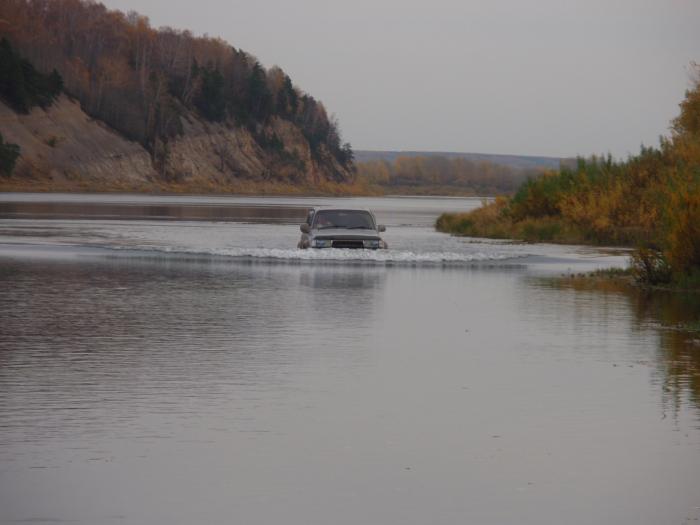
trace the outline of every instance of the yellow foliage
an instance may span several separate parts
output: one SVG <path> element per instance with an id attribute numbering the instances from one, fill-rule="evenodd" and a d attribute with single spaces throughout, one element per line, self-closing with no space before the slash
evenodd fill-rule
<path id="1" fill-rule="evenodd" d="M 687 273 L 695 267 L 700 268 L 700 184 L 692 179 L 691 175 L 687 174 L 676 182 L 676 190 L 670 194 L 668 213 L 668 226 L 666 256 L 675 272 Z"/>
<path id="2" fill-rule="evenodd" d="M 683 275 L 687 280 L 700 273 L 700 73 L 698 81 L 681 105 L 681 113 L 673 122 L 672 139 L 662 139 L 659 148 L 642 148 L 640 154 L 622 162 L 616 162 L 609 158 L 580 159 L 575 168 L 565 168 L 524 183 L 510 201 L 490 204 L 469 214 L 441 217 L 438 227 L 443 230 L 471 235 L 491 235 L 494 231 L 508 237 L 529 240 L 568 242 L 586 242 L 646 246 L 637 252 L 639 260 L 659 262 L 659 269 L 668 263 L 678 279 Z"/>

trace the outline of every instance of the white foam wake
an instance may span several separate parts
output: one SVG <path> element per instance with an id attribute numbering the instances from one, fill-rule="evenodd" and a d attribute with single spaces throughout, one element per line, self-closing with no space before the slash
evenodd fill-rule
<path id="1" fill-rule="evenodd" d="M 393 250 L 336 249 L 331 248 L 318 250 L 312 249 L 303 250 L 297 249 L 251 248 L 209 248 L 205 249 L 172 247 L 166 246 L 125 247 L 130 250 L 166 253 L 174 255 L 178 254 L 192 256 L 216 256 L 257 261 L 268 261 L 297 263 L 302 262 L 372 264 L 385 265 L 449 265 L 472 264 L 477 262 L 498 261 L 523 257 L 525 254 L 501 253 L 486 253 L 482 252 L 468 253 L 440 252 L 420 252 Z"/>

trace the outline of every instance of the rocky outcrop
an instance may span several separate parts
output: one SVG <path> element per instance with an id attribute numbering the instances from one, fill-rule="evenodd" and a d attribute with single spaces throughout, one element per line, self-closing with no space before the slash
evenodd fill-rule
<path id="1" fill-rule="evenodd" d="M 244 180 L 290 183 L 310 185 L 327 180 L 343 182 L 350 178 L 349 172 L 321 148 L 315 157 L 301 131 L 291 122 L 275 117 L 265 126 L 260 126 L 256 134 L 246 128 L 208 122 L 192 114 L 182 118 L 183 133 L 164 145 L 166 161 L 161 169 L 165 179 L 205 185 L 219 184 L 228 185 Z"/>

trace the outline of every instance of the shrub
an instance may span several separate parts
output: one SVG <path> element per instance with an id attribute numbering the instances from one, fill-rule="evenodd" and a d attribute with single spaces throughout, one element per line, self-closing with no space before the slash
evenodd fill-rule
<path id="1" fill-rule="evenodd" d="M 436 220 L 436 230 L 462 235 L 497 238 L 508 238 L 513 236 L 510 220 L 507 217 L 507 211 L 508 199 L 504 197 L 497 197 L 494 201 L 488 202 L 484 200 L 481 208 L 465 213 L 444 213 Z"/>
<path id="2" fill-rule="evenodd" d="M 521 234 L 517 236 L 528 242 L 547 241 L 555 241 L 561 238 L 562 230 L 562 225 L 561 221 L 543 218 L 541 219 L 528 219 L 522 222 L 520 230 Z"/>
<path id="3" fill-rule="evenodd" d="M 666 244 L 665 254 L 674 272 L 679 273 L 689 273 L 695 268 L 700 268 L 700 183 L 689 174 L 685 174 L 684 180 L 679 181 L 670 196 L 666 216 L 667 221 Z"/>
<path id="4" fill-rule="evenodd" d="M 671 281 L 672 274 L 671 269 L 666 259 L 662 253 L 647 247 L 638 247 L 631 257 L 632 274 L 636 281 L 643 284 L 652 285 L 665 284 Z"/>

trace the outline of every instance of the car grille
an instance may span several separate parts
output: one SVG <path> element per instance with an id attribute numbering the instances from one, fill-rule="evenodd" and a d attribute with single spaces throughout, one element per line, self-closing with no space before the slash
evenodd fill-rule
<path id="1" fill-rule="evenodd" d="M 333 240 L 332 245 L 333 248 L 343 248 L 360 249 L 364 247 L 363 240 Z"/>

